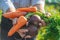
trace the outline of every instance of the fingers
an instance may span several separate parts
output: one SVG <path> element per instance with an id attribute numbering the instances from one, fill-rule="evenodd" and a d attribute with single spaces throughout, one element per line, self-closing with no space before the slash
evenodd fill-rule
<path id="1" fill-rule="evenodd" d="M 17 23 L 17 19 L 19 18 L 13 18 L 15 19 L 11 19 L 13 24 L 13 25 Z"/>
<path id="2" fill-rule="evenodd" d="M 26 29 L 20 29 L 17 31 L 22 38 L 26 35 L 25 33 L 29 31 Z"/>
<path id="3" fill-rule="evenodd" d="M 18 32 L 23 33 L 28 32 L 28 29 L 22 29 L 18 30 Z"/>
<path id="4" fill-rule="evenodd" d="M 24 37 L 26 38 L 32 38 L 32 36 L 28 35 L 26 36 Z"/>
<path id="5" fill-rule="evenodd" d="M 41 24 L 39 25 L 45 26 L 46 24 L 44 20 L 41 20 Z"/>
<path id="6" fill-rule="evenodd" d="M 44 14 L 48 17 L 52 16 L 51 15 L 51 13 L 47 12 Z"/>
<path id="7" fill-rule="evenodd" d="M 39 23 L 39 26 L 42 27 L 42 23 Z"/>
<path id="8" fill-rule="evenodd" d="M 19 35 L 23 38 L 24 38 L 25 34 L 21 32 L 18 32 Z"/>

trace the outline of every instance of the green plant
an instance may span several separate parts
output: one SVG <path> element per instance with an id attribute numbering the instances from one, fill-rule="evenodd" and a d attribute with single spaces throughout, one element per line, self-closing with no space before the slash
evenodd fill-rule
<path id="1" fill-rule="evenodd" d="M 60 34 L 60 29 L 57 27 L 60 27 L 60 16 L 57 12 L 57 14 L 52 13 L 53 15 L 52 14 L 50 18 L 49 16 L 49 18 L 44 15 L 44 14 L 38 12 L 34 13 L 38 15 L 44 20 L 45 20 L 45 21 L 47 25 L 45 27 L 41 27 L 39 31 L 38 32 L 38 36 L 37 34 L 36 40 L 59 40 L 59 35 L 60 37 L 59 32 Z"/>

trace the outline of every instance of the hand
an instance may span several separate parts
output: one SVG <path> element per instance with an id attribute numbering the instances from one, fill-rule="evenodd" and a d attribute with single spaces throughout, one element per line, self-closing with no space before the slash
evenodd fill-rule
<path id="1" fill-rule="evenodd" d="M 44 20 L 42 19 L 41 18 L 39 25 L 40 26 L 46 26 L 46 24 Z"/>
<path id="2" fill-rule="evenodd" d="M 28 35 L 23 38 L 32 38 L 32 36 Z"/>
<path id="3" fill-rule="evenodd" d="M 17 19 L 19 18 L 13 18 L 15 19 L 10 19 L 12 20 L 12 24 L 15 25 L 17 23 Z"/>
<path id="4" fill-rule="evenodd" d="M 19 32 L 23 33 L 28 32 L 28 29 L 20 29 L 16 32 L 21 33 Z"/>
<path id="5" fill-rule="evenodd" d="M 44 14 L 48 17 L 52 16 L 51 15 L 51 13 L 47 12 Z"/>
<path id="6" fill-rule="evenodd" d="M 28 32 L 28 29 L 20 29 L 17 31 L 22 38 L 24 38 L 26 34 L 24 33 Z"/>

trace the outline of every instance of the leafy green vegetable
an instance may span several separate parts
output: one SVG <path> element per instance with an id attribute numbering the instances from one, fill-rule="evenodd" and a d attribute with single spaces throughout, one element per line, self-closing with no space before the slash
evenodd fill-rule
<path id="1" fill-rule="evenodd" d="M 38 36 L 37 34 L 36 40 L 58 40 L 59 38 L 59 28 L 58 30 L 57 26 L 60 26 L 60 20 L 59 22 L 60 18 L 60 15 L 56 14 L 50 16 L 52 17 L 49 17 L 49 18 L 44 15 L 43 13 L 37 12 L 35 14 L 40 16 L 44 21 L 45 19 L 45 21 L 47 25 L 45 27 L 41 27 L 39 31 L 38 32 Z"/>
<path id="2" fill-rule="evenodd" d="M 36 40 L 58 40 L 59 38 L 58 32 L 57 28 L 46 26 L 44 27 L 43 27 L 39 30 Z"/>

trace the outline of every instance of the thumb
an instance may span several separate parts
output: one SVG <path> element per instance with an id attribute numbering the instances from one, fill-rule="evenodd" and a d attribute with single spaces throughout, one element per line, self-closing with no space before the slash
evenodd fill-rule
<path id="1" fill-rule="evenodd" d="M 17 19 L 19 18 L 16 18 L 12 19 L 12 21 L 13 25 L 17 23 Z"/>

